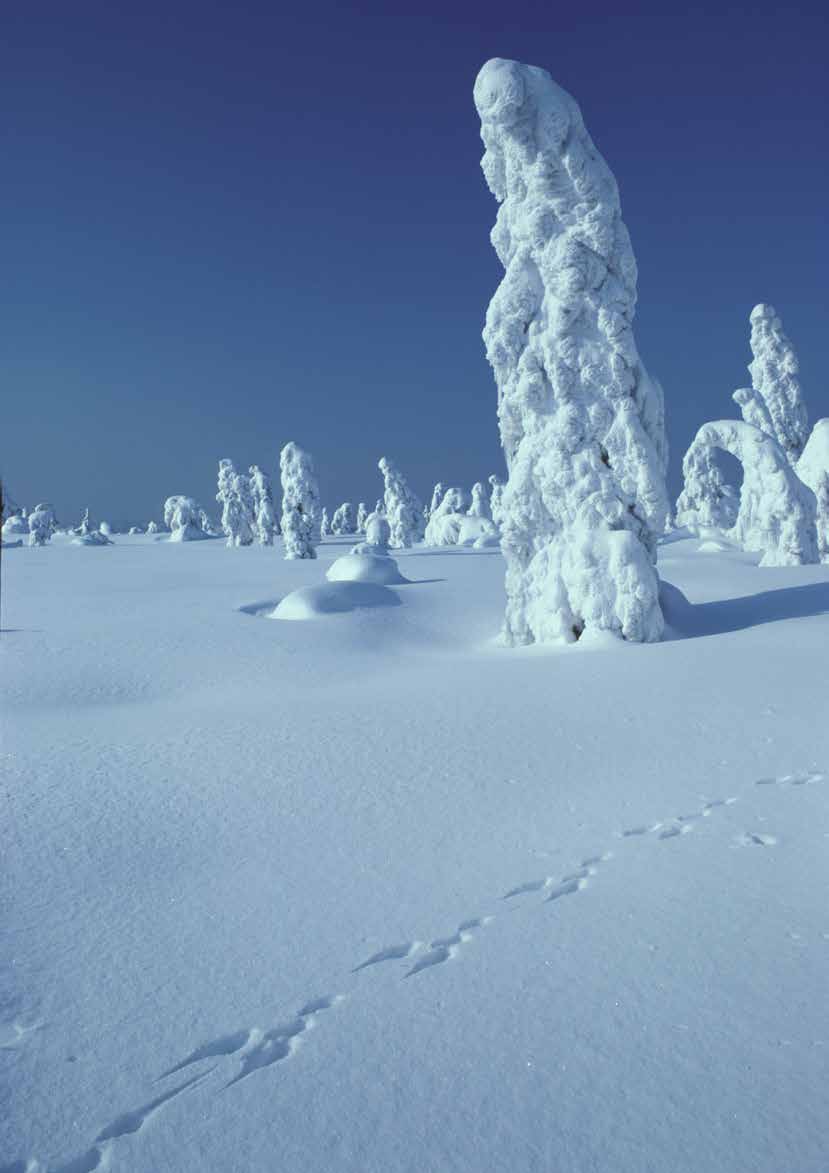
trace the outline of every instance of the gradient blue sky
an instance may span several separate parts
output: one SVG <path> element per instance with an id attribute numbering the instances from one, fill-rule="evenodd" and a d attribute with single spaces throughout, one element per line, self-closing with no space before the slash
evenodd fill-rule
<path id="1" fill-rule="evenodd" d="M 497 434 L 494 386 L 480 336 L 486 305 L 501 276 L 488 236 L 497 208 L 483 181 L 472 85 L 480 64 L 495 55 L 541 64 L 578 99 L 593 138 L 616 174 L 640 270 L 637 336 L 640 352 L 665 385 L 672 455 L 671 488 L 678 491 L 681 455 L 701 422 L 736 412 L 729 393 L 747 382 L 748 312 L 758 300 L 775 304 L 798 351 L 812 419 L 829 413 L 827 304 L 827 8 L 644 4 L 476 4 L 84 3 L 5 6 L 0 58 L 2 122 L 0 366 L 3 474 L 10 493 L 26 504 L 49 499 L 68 520 L 89 503 L 95 517 L 149 519 L 170 493 L 193 493 L 212 509 L 218 458 L 276 469 L 279 448 L 291 438 L 314 452 L 326 503 L 378 497 L 382 483 L 375 463 L 382 453 L 397 459 L 424 496 L 435 480 L 467 484 L 503 468 Z"/>

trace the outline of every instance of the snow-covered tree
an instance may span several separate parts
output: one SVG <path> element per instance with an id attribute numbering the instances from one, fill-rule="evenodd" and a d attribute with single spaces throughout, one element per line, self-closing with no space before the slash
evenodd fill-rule
<path id="1" fill-rule="evenodd" d="M 382 512 L 376 511 L 368 516 L 366 523 L 365 535 L 366 541 L 363 545 L 370 548 L 374 552 L 382 554 L 388 552 L 391 538 L 391 528 L 388 520 Z M 362 553 L 362 546 L 353 548 Z"/>
<path id="2" fill-rule="evenodd" d="M 323 507 L 321 512 L 320 529 L 320 535 L 323 539 L 331 534 L 331 522 L 328 513 L 327 508 Z"/>
<path id="3" fill-rule="evenodd" d="M 253 543 L 253 508 L 248 479 L 238 474 L 232 462 L 228 458 L 219 461 L 217 501 L 222 507 L 221 521 L 222 529 L 227 538 L 227 546 L 247 546 Z"/>
<path id="4" fill-rule="evenodd" d="M 440 505 L 445 495 L 445 488 L 442 482 L 437 482 L 434 486 L 429 506 L 427 512 L 427 521 L 437 509 Z"/>
<path id="5" fill-rule="evenodd" d="M 488 478 L 488 482 L 490 486 L 490 495 L 489 504 L 491 516 L 496 525 L 500 524 L 499 517 L 504 487 L 504 483 L 493 473 Z"/>
<path id="6" fill-rule="evenodd" d="M 717 446 L 702 445 L 695 454 L 692 478 L 685 483 L 676 504 L 676 525 L 694 530 L 716 528 L 724 531 L 729 530 L 736 524 L 740 501 L 740 492 L 727 482 L 717 461 Z"/>
<path id="7" fill-rule="evenodd" d="M 3 522 L 2 531 L 3 537 L 8 538 L 29 533 L 28 521 L 23 515 L 23 510 L 18 507 L 18 510 L 8 515 Z"/>
<path id="8" fill-rule="evenodd" d="M 391 548 L 409 547 L 414 543 L 422 540 L 425 528 L 422 503 L 411 489 L 406 479 L 394 463 L 383 456 L 377 464 L 384 477 L 385 492 L 384 497 L 384 511 L 391 528 Z"/>
<path id="9" fill-rule="evenodd" d="M 157 523 L 153 519 L 148 523 L 146 532 L 149 534 L 156 534 L 159 532 L 160 528 Z"/>
<path id="10" fill-rule="evenodd" d="M 75 532 L 80 536 L 87 536 L 93 529 L 90 519 L 88 506 L 85 510 L 79 526 Z"/>
<path id="11" fill-rule="evenodd" d="M 688 501 L 704 499 L 709 475 L 711 448 L 728 452 L 743 464 L 743 480 L 738 513 L 734 524 L 725 534 L 745 550 L 762 553 L 760 566 L 781 566 L 813 563 L 818 561 L 815 494 L 795 474 L 782 447 L 774 437 L 743 421 L 721 420 L 703 424 L 683 459 L 684 493 Z"/>
<path id="12" fill-rule="evenodd" d="M 817 525 L 818 550 L 822 561 L 829 562 L 829 418 L 823 418 L 816 422 L 796 467 L 797 476 L 815 495 L 817 506 L 816 521 Z"/>
<path id="13" fill-rule="evenodd" d="M 128 534 L 131 536 L 139 535 L 143 533 L 142 529 L 138 526 L 130 526 L 128 532 Z"/>
<path id="14" fill-rule="evenodd" d="M 273 545 L 274 537 L 279 531 L 274 504 L 270 477 L 258 465 L 252 465 L 249 470 L 249 480 L 252 499 L 254 519 L 254 528 L 260 544 L 269 546 Z"/>
<path id="15" fill-rule="evenodd" d="M 280 467 L 283 496 L 281 525 L 286 559 L 316 558 L 315 544 L 319 533 L 320 505 L 318 485 L 311 456 L 292 441 L 282 449 L 280 456 Z"/>
<path id="16" fill-rule="evenodd" d="M 485 518 L 491 520 L 491 511 L 489 501 L 482 483 L 477 481 L 472 487 L 471 496 L 471 503 L 467 511 L 467 516 Z"/>
<path id="17" fill-rule="evenodd" d="M 335 511 L 331 523 L 331 527 L 332 533 L 339 535 L 351 534 L 355 533 L 357 528 L 353 508 L 350 502 L 344 502 Z"/>
<path id="18" fill-rule="evenodd" d="M 807 411 L 798 379 L 798 359 L 773 306 L 759 303 L 750 314 L 752 360 L 748 368 L 752 378 L 752 388 L 736 390 L 733 397 L 741 409 L 744 421 L 776 438 L 792 465 L 796 464 L 804 449 L 808 435 Z"/>
<path id="19" fill-rule="evenodd" d="M 29 539 L 29 546 L 42 546 L 46 545 L 57 528 L 57 521 L 53 506 L 47 503 L 37 505 L 28 517 Z"/>
<path id="20" fill-rule="evenodd" d="M 590 138 L 576 102 L 541 69 L 495 58 L 482 67 L 474 88 L 485 152 L 481 163 L 488 186 L 500 205 L 491 240 L 506 272 L 488 310 L 483 339 L 498 388 L 499 427 L 509 475 L 500 510 L 507 592 L 504 638 L 510 644 L 579 639 L 583 632 L 608 631 L 634 641 L 658 641 L 663 631 L 655 557 L 668 509 L 665 481 L 667 455 L 662 388 L 646 374 L 633 337 L 637 271 L 613 175 Z"/>
<path id="21" fill-rule="evenodd" d="M 366 506 L 364 502 L 359 502 L 357 512 L 356 528 L 358 533 L 364 533 L 367 519 L 369 515 Z"/>
<path id="22" fill-rule="evenodd" d="M 170 530 L 171 535 L 169 541 L 174 542 L 183 542 L 203 539 L 208 536 L 201 527 L 200 518 L 203 511 L 200 506 L 193 498 L 183 495 L 175 495 L 166 499 L 164 507 L 164 523 L 166 528 Z"/>

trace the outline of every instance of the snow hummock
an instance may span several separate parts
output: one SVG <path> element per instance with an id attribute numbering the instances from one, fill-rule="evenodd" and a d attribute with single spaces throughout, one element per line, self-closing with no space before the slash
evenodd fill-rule
<path id="1" fill-rule="evenodd" d="M 271 618 L 285 620 L 306 620 L 328 615 L 349 612 L 359 609 L 398 606 L 402 600 L 386 586 L 368 581 L 338 581 L 300 588 L 283 598 L 272 613 Z"/>
<path id="2" fill-rule="evenodd" d="M 706 423 L 700 428 L 683 461 L 685 487 L 678 503 L 677 521 L 697 519 L 704 525 L 718 526 L 725 516 L 711 501 L 713 454 L 716 449 L 727 452 L 740 461 L 744 475 L 736 519 L 730 527 L 723 525 L 724 536 L 745 550 L 762 553 L 760 566 L 781 566 L 807 564 L 818 561 L 815 494 L 795 474 L 782 447 L 772 436 L 743 421 L 722 420 Z"/>
<path id="3" fill-rule="evenodd" d="M 636 264 L 621 213 L 616 181 L 589 136 L 576 103 L 543 69 L 495 58 L 482 67 L 474 87 L 485 149 L 481 168 L 500 206 L 491 240 L 506 273 L 489 306 L 483 337 L 498 388 L 499 425 L 509 476 L 499 512 L 506 569 L 507 605 L 503 638 L 509 644 L 575 640 L 588 629 L 609 631 L 633 641 L 658 641 L 663 627 L 655 565 L 656 542 L 668 513 L 665 477 L 667 455 L 662 387 L 645 372 L 631 331 L 636 299 Z"/>
<path id="4" fill-rule="evenodd" d="M 400 573 L 397 562 L 391 556 L 370 552 L 352 552 L 336 559 L 327 570 L 326 577 L 330 582 L 366 582 L 384 585 L 403 583 L 407 581 Z"/>

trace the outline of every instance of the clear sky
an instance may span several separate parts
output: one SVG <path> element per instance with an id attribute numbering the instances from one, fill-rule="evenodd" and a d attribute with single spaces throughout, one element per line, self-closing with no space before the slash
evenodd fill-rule
<path id="1" fill-rule="evenodd" d="M 494 55 L 541 65 L 578 99 L 594 141 L 616 174 L 640 272 L 637 339 L 641 355 L 665 385 L 675 494 L 682 454 L 702 421 L 737 414 L 729 393 L 748 382 L 748 313 L 759 300 L 774 303 L 799 354 L 811 419 L 829 415 L 827 275 L 827 6 L 643 3 L 365 3 L 45 2 L 5 6 L 0 52 L 3 180 L 0 184 L 0 371 L 3 475 L 11 493 L 25 505 L 49 499 L 69 521 L 88 503 L 95 518 L 157 519 L 167 494 L 195 494 L 212 510 L 218 458 L 276 471 L 279 447 L 292 438 L 315 454 L 325 503 L 378 497 L 378 456 L 396 458 L 424 497 L 435 480 L 466 484 L 503 469 L 496 427 L 495 390 L 480 336 L 486 305 L 502 274 L 487 237 L 497 209 L 478 168 L 482 149 L 471 90 L 479 66 Z"/>

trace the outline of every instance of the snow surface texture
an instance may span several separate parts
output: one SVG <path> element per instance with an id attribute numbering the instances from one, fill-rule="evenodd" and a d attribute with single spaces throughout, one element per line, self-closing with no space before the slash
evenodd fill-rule
<path id="1" fill-rule="evenodd" d="M 503 638 L 510 644 L 575 640 L 584 632 L 608 631 L 634 641 L 658 641 L 663 630 L 654 552 L 668 512 L 665 479 L 667 457 L 662 390 L 647 374 L 637 352 L 632 330 L 636 298 L 636 264 L 621 213 L 616 181 L 588 135 L 576 102 L 541 69 L 494 58 L 480 70 L 474 90 L 486 150 L 481 163 L 488 186 L 500 205 L 491 240 L 506 273 L 488 308 L 483 338 L 498 388 L 499 426 L 509 474 L 500 509 L 508 595 Z"/>
<path id="2" fill-rule="evenodd" d="M 721 526 L 725 514 L 713 504 L 712 481 L 713 454 L 716 449 L 729 453 L 741 462 L 744 475 L 737 518 L 730 528 L 724 526 L 725 536 L 745 550 L 762 553 L 760 566 L 783 566 L 813 563 L 818 560 L 815 494 L 795 474 L 782 448 L 772 436 L 743 421 L 723 420 L 706 423 L 698 432 L 683 461 L 685 487 L 678 503 L 677 521 L 683 525 L 683 518 L 693 519 L 703 525 Z"/>
<path id="3" fill-rule="evenodd" d="M 169 541 L 174 543 L 203 540 L 208 537 L 201 524 L 202 509 L 194 499 L 185 495 L 175 495 L 166 499 L 164 507 L 164 523 L 166 528 L 170 530 L 170 536 Z"/>
<path id="4" fill-rule="evenodd" d="M 284 555 L 287 560 L 316 558 L 315 546 L 320 530 L 320 507 L 319 490 L 311 456 L 292 441 L 282 449 L 280 456 L 280 469 L 283 498 L 281 527 L 284 539 Z"/>
<path id="5" fill-rule="evenodd" d="M 279 532 L 279 526 L 276 518 L 270 477 L 258 465 L 254 465 L 249 468 L 249 480 L 254 512 L 254 529 L 258 540 L 261 545 L 273 546 L 274 538 Z"/>
<path id="6" fill-rule="evenodd" d="M 391 528 L 390 547 L 395 548 L 406 548 L 423 539 L 425 526 L 423 505 L 411 489 L 405 477 L 392 461 L 383 456 L 377 464 L 383 476 L 385 485 L 384 500 L 384 510 Z"/>
<path id="7" fill-rule="evenodd" d="M 371 552 L 353 552 L 336 559 L 326 572 L 326 578 L 331 582 L 365 582 L 386 585 L 403 583 L 407 581 L 400 573 L 397 562 L 389 556 Z"/>
<path id="8" fill-rule="evenodd" d="M 797 476 L 815 495 L 817 506 L 817 534 L 819 555 L 823 561 L 829 561 L 829 417 L 816 422 L 796 467 Z"/>
<path id="9" fill-rule="evenodd" d="M 321 544 L 318 561 L 286 561 L 257 545 L 235 558 L 216 540 L 180 546 L 126 534 L 101 557 L 86 556 L 56 535 L 45 549 L 4 551 L 2 662 L 3 698 L 3 896 L 0 971 L 0 1168 L 58 1173 L 825 1173 L 829 1148 L 827 982 L 829 967 L 829 724 L 826 713 L 829 565 L 756 569 L 757 557 L 737 551 L 699 557 L 694 538 L 659 545 L 666 617 L 681 638 L 643 646 L 502 650 L 490 639 L 503 610 L 503 560 L 498 552 L 409 550 L 395 556 L 411 585 L 394 589 L 403 605 L 362 608 L 302 624 L 264 619 L 282 597 L 320 581 L 343 544 Z"/>
<path id="10" fill-rule="evenodd" d="M 798 361 L 792 345 L 785 334 L 779 317 L 772 305 L 758 304 L 750 314 L 752 361 L 748 368 L 752 378 L 752 388 L 735 391 L 733 397 L 741 409 L 744 421 L 773 436 L 782 448 L 789 462 L 795 466 L 803 452 L 808 434 L 807 412 L 798 379 Z"/>

